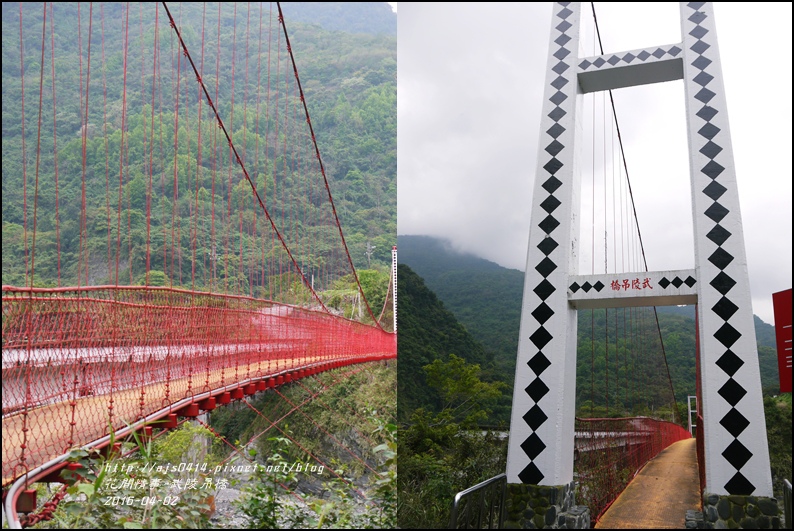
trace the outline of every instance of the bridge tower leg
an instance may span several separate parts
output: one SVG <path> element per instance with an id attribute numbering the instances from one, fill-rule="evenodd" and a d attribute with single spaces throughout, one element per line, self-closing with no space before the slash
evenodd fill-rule
<path id="1" fill-rule="evenodd" d="M 680 3 L 682 42 L 644 49 L 584 58 L 578 57 L 580 4 L 575 2 L 554 3 L 538 150 L 507 462 L 508 497 L 506 522 L 522 527 L 577 526 L 590 524 L 583 508 L 575 507 L 573 473 L 577 322 L 577 308 L 679 304 L 698 304 L 702 405 L 705 435 L 704 517 L 709 522 L 732 519 L 737 526 L 758 525 L 763 515 L 773 519 L 771 475 L 745 250 L 713 11 L 710 2 Z M 695 243 L 695 269 L 670 272 L 638 272 L 658 288 L 629 298 L 608 289 L 579 290 L 580 286 L 610 285 L 609 275 L 579 276 L 578 267 L 580 173 L 576 142 L 582 125 L 577 116 L 582 94 L 679 79 L 684 79 Z M 672 274 L 687 281 L 672 287 L 665 277 Z M 732 510 L 747 511 L 737 520 Z"/>

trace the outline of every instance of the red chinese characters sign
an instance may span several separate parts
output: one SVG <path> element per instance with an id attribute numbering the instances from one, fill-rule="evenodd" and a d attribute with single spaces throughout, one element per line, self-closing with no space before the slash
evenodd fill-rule
<path id="1" fill-rule="evenodd" d="M 651 279 L 646 277 L 642 280 L 638 278 L 630 279 L 617 279 L 611 281 L 611 289 L 614 291 L 620 291 L 653 289 L 651 283 Z"/>
<path id="2" fill-rule="evenodd" d="M 792 392 L 792 289 L 784 291 L 773 294 L 773 301 L 775 320 L 776 341 L 777 345 L 780 386 L 780 393 Z"/>

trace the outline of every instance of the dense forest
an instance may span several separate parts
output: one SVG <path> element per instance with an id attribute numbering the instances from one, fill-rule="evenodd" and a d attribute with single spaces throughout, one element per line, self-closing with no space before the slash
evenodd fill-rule
<path id="1" fill-rule="evenodd" d="M 90 7 L 61 2 L 48 11 L 42 55 L 42 10 L 3 3 L 3 74 L 2 284 L 25 286 L 36 224 L 35 284 L 46 286 L 75 284 L 83 258 L 84 284 L 105 284 L 114 279 L 109 263 L 117 258 L 127 283 L 188 285 L 194 277 L 197 289 L 207 289 L 206 278 L 216 278 L 215 290 L 260 282 L 250 273 L 247 278 L 227 263 L 253 263 L 258 252 L 254 235 L 266 231 L 264 216 L 252 217 L 249 186 L 231 162 L 229 149 L 220 149 L 216 124 L 205 105 L 199 128 L 197 80 L 180 53 L 164 12 L 151 5 L 101 4 Z M 285 8 L 285 19 L 322 159 L 353 262 L 357 268 L 386 269 L 396 237 L 396 14 L 385 3 L 299 4 Z M 287 112 L 299 107 L 284 39 L 259 40 L 259 34 L 280 33 L 276 13 L 267 12 L 267 4 L 252 4 L 249 14 L 245 4 L 181 4 L 173 13 L 189 50 L 193 50 L 220 113 L 272 215 L 285 233 L 299 234 L 308 241 L 320 240 L 330 227 L 310 224 L 320 200 L 307 194 L 299 171 L 285 171 L 296 155 L 284 148 Z M 328 249 L 295 250 L 298 262 L 312 269 L 344 259 Z M 244 218 L 235 214 L 244 200 L 249 205 Z M 115 253 L 118 232 L 128 238 Z M 213 208 L 218 214 L 211 230 L 208 219 Z M 150 266 L 146 264 L 147 247 L 151 247 Z M 267 248 L 274 257 L 283 251 Z"/>

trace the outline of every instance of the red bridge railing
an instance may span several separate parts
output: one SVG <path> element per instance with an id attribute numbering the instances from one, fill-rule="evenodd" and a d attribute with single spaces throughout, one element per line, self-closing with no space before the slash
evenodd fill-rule
<path id="1" fill-rule="evenodd" d="M 4 286 L 2 293 L 2 406 L 3 410 L 2 467 L 3 487 L 20 475 L 77 445 L 84 445 L 107 434 L 111 425 L 117 429 L 194 395 L 218 389 L 229 390 L 247 384 L 306 369 L 321 370 L 352 363 L 396 357 L 396 337 L 377 328 L 319 311 L 245 297 L 154 287 L 19 288 Z"/>
<path id="2" fill-rule="evenodd" d="M 633 418 L 599 419 L 576 419 L 576 435 L 574 468 L 579 489 L 576 497 L 577 503 L 589 506 L 594 523 L 606 510 L 643 466 L 671 444 L 690 437 L 689 431 L 675 423 L 644 417 Z"/>

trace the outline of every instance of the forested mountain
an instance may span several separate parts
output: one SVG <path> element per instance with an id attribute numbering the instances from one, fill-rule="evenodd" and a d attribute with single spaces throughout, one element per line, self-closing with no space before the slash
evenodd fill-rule
<path id="1" fill-rule="evenodd" d="M 405 423 L 416 408 L 423 407 L 431 411 L 439 411 L 440 403 L 438 393 L 428 387 L 422 367 L 436 360 L 446 360 L 449 354 L 454 354 L 470 363 L 486 366 L 492 361 L 483 348 L 466 330 L 427 287 L 421 278 L 406 265 L 400 264 L 398 268 L 398 357 L 398 420 Z"/>
<path id="2" fill-rule="evenodd" d="M 606 313 L 602 310 L 579 312 L 578 326 L 577 387 L 577 409 L 582 415 L 604 414 L 609 400 L 609 414 L 627 413 L 644 414 L 670 403 L 667 373 L 661 354 L 655 318 L 652 312 L 640 313 L 638 309 L 611 309 Z M 402 236 L 398 237 L 400 262 L 411 267 L 472 335 L 494 359 L 495 377 L 512 387 L 513 383 L 524 275 L 521 271 L 507 269 L 486 260 L 454 251 L 448 243 L 429 236 Z M 677 402 L 683 411 L 687 395 L 695 395 L 695 346 L 694 307 L 658 308 L 659 324 Z M 775 393 L 777 379 L 774 328 L 755 317 L 763 388 Z"/>
<path id="3" fill-rule="evenodd" d="M 350 33 L 364 33 L 372 35 L 387 35 L 396 36 L 397 26 L 397 18 L 388 3 L 382 2 L 286 2 L 282 6 L 285 16 L 294 21 L 318 24 L 328 30 L 338 30 Z"/>
<path id="4" fill-rule="evenodd" d="M 176 77 L 177 46 L 162 9 L 155 33 L 155 4 L 130 5 L 127 56 L 123 52 L 125 12 L 124 4 L 104 4 L 81 8 L 79 24 L 77 3 L 57 3 L 47 17 L 44 61 L 41 65 L 42 11 L 23 6 L 21 21 L 19 4 L 3 3 L 2 231 L 3 284 L 25 285 L 25 249 L 32 246 L 33 204 L 37 176 L 40 187 L 36 217 L 36 284 L 54 286 L 60 249 L 62 285 L 74 284 L 77 274 L 76 257 L 81 251 L 81 177 L 85 173 L 87 232 L 84 244 L 91 259 L 89 284 L 109 283 L 106 246 L 117 237 L 92 220 L 105 220 L 107 206 L 130 227 L 132 256 L 121 260 L 132 265 L 127 278 L 140 279 L 144 272 L 143 246 L 146 239 L 146 185 L 148 172 L 153 174 L 151 235 L 151 270 L 166 271 L 163 248 L 167 245 L 165 233 L 177 226 L 178 255 L 191 255 L 190 217 L 196 210 L 210 212 L 209 204 L 228 206 L 245 190 L 225 177 L 229 150 L 217 149 L 217 160 L 209 160 L 216 123 L 205 114 L 201 124 L 203 157 L 197 155 L 197 83 L 184 61 Z M 354 263 L 359 268 L 387 267 L 396 237 L 396 35 L 387 29 L 396 25 L 396 16 L 386 4 L 298 4 L 285 7 L 285 20 L 330 187 Z M 309 218 L 314 205 L 299 183 L 277 173 L 291 161 L 276 149 L 284 135 L 276 126 L 283 87 L 258 85 L 257 66 L 266 72 L 272 54 L 272 67 L 283 79 L 293 71 L 285 48 L 254 52 L 254 31 L 278 31 L 277 14 L 269 14 L 267 4 L 249 4 L 222 4 L 193 4 L 171 5 L 187 46 L 204 67 L 204 78 L 236 145 L 245 145 L 247 166 L 261 190 L 278 186 L 278 194 L 268 196 L 269 207 L 277 220 L 300 210 Z M 160 39 L 158 99 L 153 97 L 151 51 L 156 38 Z M 82 102 L 88 75 L 88 22 L 92 23 L 90 87 L 86 126 Z M 217 234 L 239 234 L 237 216 L 219 216 Z M 147 137 L 157 130 L 155 157 L 146 156 Z M 39 77 L 43 75 L 41 133 L 38 139 Z M 189 259 L 181 261 L 181 278 L 191 278 Z M 225 169 L 215 188 L 211 178 L 215 166 Z M 247 234 L 239 236 L 241 248 L 252 248 Z M 198 256 L 215 255 L 216 249 L 198 248 Z M 57 164 L 59 183 L 56 219 L 55 177 Z M 55 81 L 52 77 L 51 41 L 54 45 Z M 178 101 L 172 91 L 181 83 L 182 96 Z M 22 115 L 22 74 L 25 97 L 24 125 Z M 57 95 L 56 113 L 53 117 L 53 84 Z M 126 149 L 121 153 L 122 117 Z M 179 195 L 170 184 L 177 173 Z M 126 58 L 128 76 L 121 75 Z M 267 96 L 274 109 L 268 115 Z M 174 126 L 179 101 L 178 127 Z M 249 33 L 251 50 L 246 54 Z"/>

